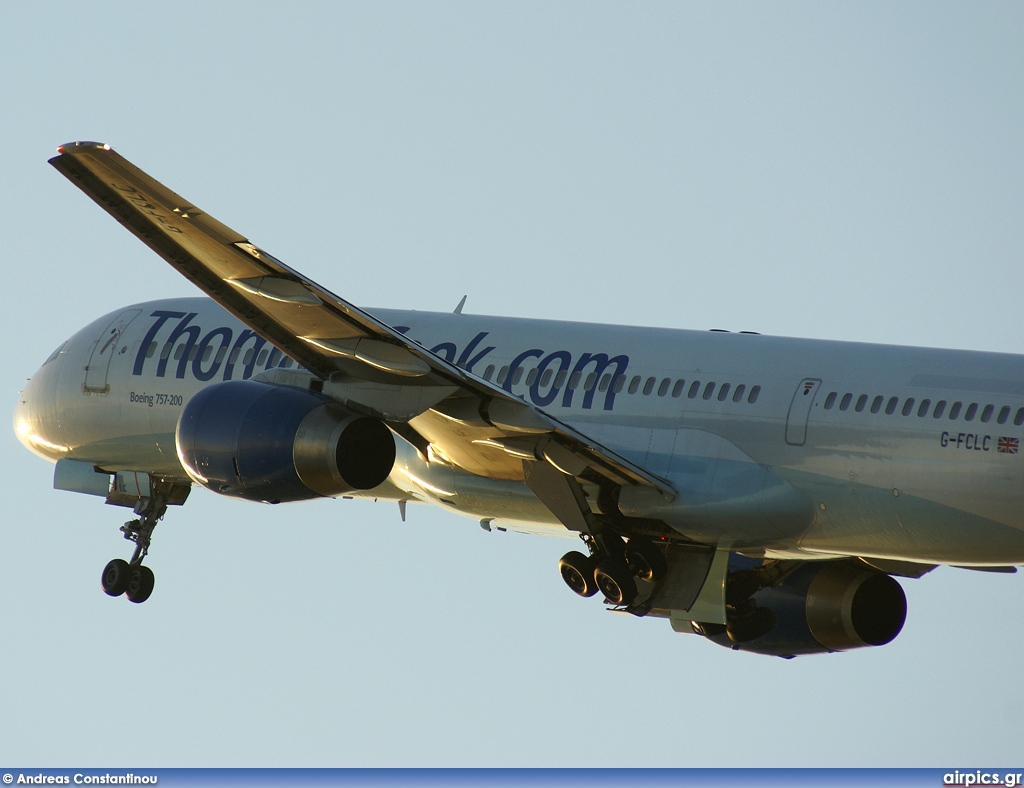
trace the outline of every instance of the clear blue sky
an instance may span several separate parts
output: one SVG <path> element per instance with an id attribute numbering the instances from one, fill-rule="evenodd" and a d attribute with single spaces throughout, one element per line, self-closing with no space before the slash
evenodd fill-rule
<path id="1" fill-rule="evenodd" d="M 1018 296 L 1024 282 L 1024 7 L 1019 3 L 890 3 L 142 4 L 10 4 L 0 27 L 0 236 L 5 264 L 5 388 L 10 409 L 23 382 L 62 340 L 95 317 L 134 302 L 196 291 L 44 163 L 58 144 L 75 139 L 100 139 L 291 265 L 358 304 L 450 311 L 468 293 L 466 311 L 1020 352 L 1024 339 Z M 157 591 L 143 607 L 104 597 L 98 586 L 103 564 L 130 551 L 117 530 L 129 512 L 51 488 L 51 466 L 27 453 L 9 431 L 1 443 L 6 504 L 0 539 L 0 762 L 44 766 L 361 766 L 365 765 L 950 766 L 1019 765 L 1023 728 L 1024 579 L 944 568 L 905 586 L 911 611 L 903 634 L 887 648 L 790 661 L 739 654 L 672 632 L 667 623 L 612 615 L 567 591 L 555 570 L 566 541 L 481 531 L 473 521 L 419 506 L 403 525 L 395 505 L 339 501 L 268 507 L 222 500 L 200 489 L 158 527 L 151 556 Z"/>

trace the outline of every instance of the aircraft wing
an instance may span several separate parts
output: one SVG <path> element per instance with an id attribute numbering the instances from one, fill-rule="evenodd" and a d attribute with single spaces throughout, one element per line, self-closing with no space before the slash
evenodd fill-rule
<path id="1" fill-rule="evenodd" d="M 61 146 L 50 163 L 136 236 L 223 307 L 324 381 L 325 393 L 348 392 L 354 406 L 382 412 L 396 430 L 426 448 L 429 443 L 452 462 L 474 472 L 504 478 L 522 478 L 524 461 L 545 460 L 568 475 L 593 482 L 645 486 L 672 495 L 671 485 L 538 408 L 441 358 L 288 266 L 155 180 L 101 142 L 76 142 Z"/>

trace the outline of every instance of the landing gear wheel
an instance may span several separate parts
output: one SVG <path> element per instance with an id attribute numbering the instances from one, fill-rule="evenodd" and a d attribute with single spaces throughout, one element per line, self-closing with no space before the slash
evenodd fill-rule
<path id="1" fill-rule="evenodd" d="M 102 589 L 107 594 L 113 597 L 119 596 L 125 592 L 128 586 L 131 572 L 131 568 L 127 561 L 120 559 L 113 559 L 105 566 L 101 578 Z"/>
<path id="2" fill-rule="evenodd" d="M 649 540 L 639 537 L 630 538 L 625 548 L 625 558 L 629 568 L 637 578 L 645 581 L 656 582 L 663 576 L 666 570 L 666 562 L 662 553 Z"/>
<path id="3" fill-rule="evenodd" d="M 628 606 L 635 600 L 637 593 L 636 586 L 632 574 L 629 569 L 622 561 L 606 558 L 599 563 L 594 571 L 595 579 L 598 587 L 610 604 L 617 606 Z"/>
<path id="4" fill-rule="evenodd" d="M 770 609 L 762 607 L 755 607 L 747 614 L 730 622 L 727 626 L 726 631 L 730 641 L 737 643 L 745 643 L 756 639 L 768 633 L 775 626 L 775 616 Z"/>
<path id="5" fill-rule="evenodd" d="M 583 597 L 591 597 L 597 593 L 598 587 L 595 581 L 595 568 L 594 559 L 577 551 L 571 551 L 563 556 L 559 562 L 559 570 L 562 577 L 565 582 L 573 592 Z"/>
<path id="6" fill-rule="evenodd" d="M 130 602 L 137 603 L 141 603 L 147 600 L 150 596 L 153 590 L 155 582 L 154 572 L 146 566 L 138 565 L 131 568 L 125 593 Z"/>

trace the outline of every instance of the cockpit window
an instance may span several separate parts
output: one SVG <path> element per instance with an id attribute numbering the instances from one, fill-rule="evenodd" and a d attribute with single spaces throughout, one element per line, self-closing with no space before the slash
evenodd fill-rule
<path id="1" fill-rule="evenodd" d="M 64 348 L 67 342 L 63 343 L 53 351 L 43 364 L 44 366 L 54 360 L 60 353 Z"/>

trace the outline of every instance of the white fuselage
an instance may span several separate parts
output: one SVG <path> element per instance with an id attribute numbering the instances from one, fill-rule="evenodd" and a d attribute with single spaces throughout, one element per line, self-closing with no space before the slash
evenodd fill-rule
<path id="1" fill-rule="evenodd" d="M 1024 433 L 1024 356 L 757 336 L 377 309 L 372 313 L 438 355 L 524 399 L 670 483 L 679 494 L 672 504 L 624 502 L 642 512 L 655 512 L 686 536 L 765 555 L 820 556 L 854 555 L 929 563 L 1004 565 L 1024 562 L 1024 459 L 1017 450 Z M 104 316 L 73 336 L 36 373 L 21 396 L 15 415 L 15 431 L 28 448 L 49 459 L 78 459 L 110 472 L 134 470 L 186 480 L 174 446 L 178 415 L 191 396 L 205 385 L 255 376 L 295 365 L 211 300 L 190 298 L 148 302 Z M 433 501 L 463 513 L 532 530 L 566 532 L 519 479 L 486 478 L 446 454 L 443 444 L 424 455 L 399 439 L 399 459 L 389 481 L 370 496 Z"/>

